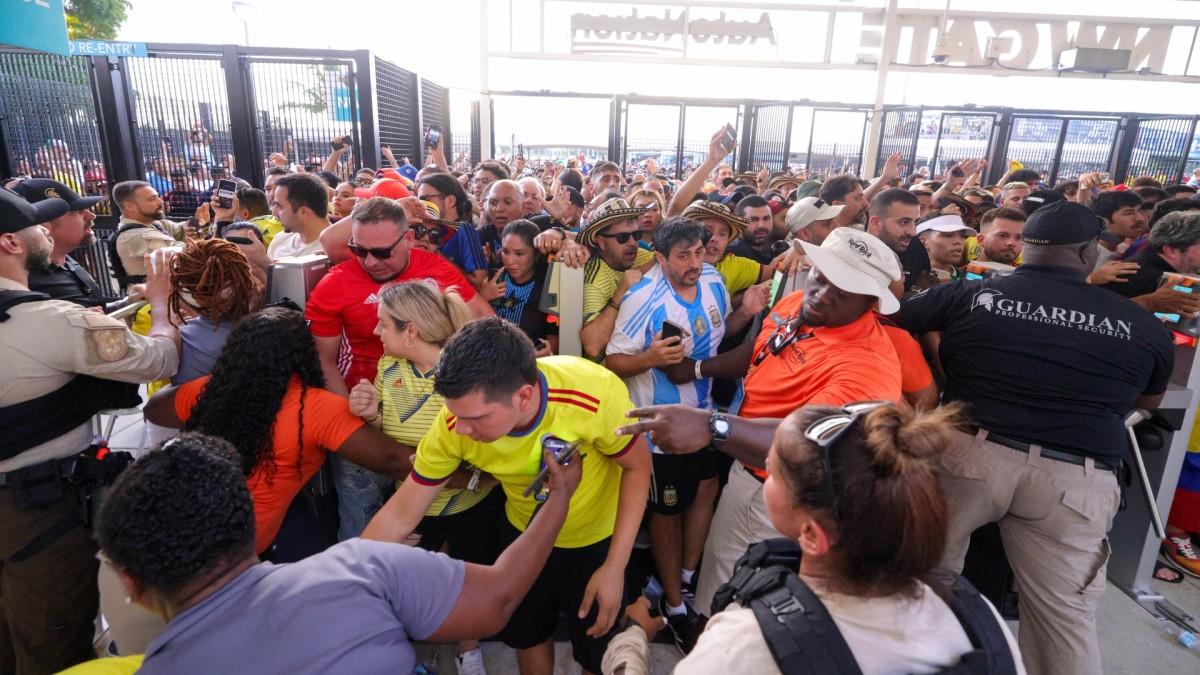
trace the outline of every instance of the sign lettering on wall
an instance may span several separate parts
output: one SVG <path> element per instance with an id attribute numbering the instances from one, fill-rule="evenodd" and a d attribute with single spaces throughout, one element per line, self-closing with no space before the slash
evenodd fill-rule
<path id="1" fill-rule="evenodd" d="M 884 9 L 830 6 L 784 7 L 777 9 L 746 8 L 731 0 L 727 7 L 693 6 L 686 2 L 623 6 L 576 0 L 507 0 L 514 14 L 532 17 L 538 9 L 543 33 L 538 53 L 545 55 L 568 54 L 599 57 L 615 55 L 632 57 L 649 56 L 689 60 L 807 66 L 856 64 L 863 67 L 886 60 L 902 66 L 928 66 L 939 37 L 942 14 L 932 10 L 901 10 L 891 23 L 900 34 L 895 41 L 884 40 Z M 1200 74 L 1200 54 L 1189 56 L 1192 30 L 1174 30 L 1178 26 L 1200 27 L 1200 20 L 1094 19 L 1090 21 L 999 13 L 992 15 L 950 13 L 944 36 L 950 53 L 945 65 L 1012 70 L 1043 70 L 1055 68 L 1060 53 L 1073 47 L 1130 50 L 1129 70 L 1171 76 Z M 891 41 L 897 53 L 883 55 L 883 46 Z M 988 47 L 992 37 L 1000 39 L 989 56 Z"/>

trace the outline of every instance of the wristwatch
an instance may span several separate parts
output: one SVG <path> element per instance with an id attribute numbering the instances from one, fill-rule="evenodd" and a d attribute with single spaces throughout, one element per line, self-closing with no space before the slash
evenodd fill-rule
<path id="1" fill-rule="evenodd" d="M 713 411 L 710 416 L 709 427 L 712 438 L 711 443 L 715 446 L 719 446 L 728 440 L 731 430 L 731 426 L 727 416 L 717 411 Z"/>

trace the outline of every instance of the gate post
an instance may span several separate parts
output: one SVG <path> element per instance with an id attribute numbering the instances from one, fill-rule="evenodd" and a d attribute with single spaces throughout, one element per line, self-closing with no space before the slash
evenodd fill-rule
<path id="1" fill-rule="evenodd" d="M 259 186 L 265 184 L 265 171 L 260 159 L 261 155 L 256 130 L 252 81 L 236 45 L 222 45 L 221 59 L 229 109 L 231 137 L 237 173 L 252 185 Z"/>
<path id="2" fill-rule="evenodd" d="M 91 85 L 101 142 L 105 158 L 105 171 L 110 185 L 127 180 L 143 180 L 145 175 L 138 137 L 133 130 L 129 91 L 124 74 L 124 61 L 112 56 L 88 56 L 91 63 Z"/>

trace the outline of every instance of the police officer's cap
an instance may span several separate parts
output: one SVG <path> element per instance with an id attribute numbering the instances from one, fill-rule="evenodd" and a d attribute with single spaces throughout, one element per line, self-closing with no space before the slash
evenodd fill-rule
<path id="1" fill-rule="evenodd" d="M 15 233 L 32 226 L 51 221 L 66 214 L 70 209 L 67 202 L 59 198 L 46 199 L 35 204 L 31 204 L 13 191 L 5 188 L 0 188 L 0 234 Z"/>
<path id="2" fill-rule="evenodd" d="M 38 203 L 50 199 L 58 198 L 67 202 L 71 211 L 77 211 L 90 208 L 108 198 L 103 196 L 82 197 L 65 184 L 51 179 L 35 178 L 22 181 L 13 185 L 11 189 L 31 203 Z"/>
<path id="3" fill-rule="evenodd" d="M 1023 242 L 1039 245 L 1067 245 L 1084 243 L 1097 238 L 1114 243 L 1120 240 L 1115 233 L 1108 231 L 1103 222 L 1097 215 L 1084 205 L 1068 201 L 1058 201 L 1037 209 L 1027 220 L 1022 232 Z"/>

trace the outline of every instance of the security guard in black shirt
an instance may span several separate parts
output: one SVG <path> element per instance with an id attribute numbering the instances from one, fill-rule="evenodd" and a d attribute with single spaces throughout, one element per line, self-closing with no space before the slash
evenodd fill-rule
<path id="1" fill-rule="evenodd" d="M 954 446 L 943 455 L 942 481 L 951 516 L 944 565 L 960 572 L 972 531 L 987 523 L 997 521 L 1021 597 L 1020 646 L 1029 674 L 1102 673 L 1095 623 L 1096 604 L 1103 592 L 1109 548 L 1106 536 L 1120 501 L 1114 469 L 1128 450 L 1123 421 L 1132 407 L 1153 410 L 1162 399 L 1175 358 L 1170 333 L 1153 315 L 1129 301 L 1084 282 L 1098 257 L 1097 238 L 1110 236 L 1097 216 L 1080 204 L 1063 201 L 1038 209 L 1024 227 L 1024 264 L 1009 276 L 943 284 L 903 302 L 899 323 L 917 333 L 942 331 L 939 356 L 947 377 L 945 401 L 963 401 L 976 427 L 958 434 Z"/>
<path id="2" fill-rule="evenodd" d="M 12 185 L 10 189 L 32 204 L 51 199 L 60 199 L 68 203 L 69 209 L 67 213 L 43 224 L 49 231 L 54 247 L 50 255 L 50 264 L 47 268 L 31 271 L 29 275 L 29 289 L 47 294 L 52 298 L 75 303 L 87 307 L 103 307 L 107 313 L 116 310 L 130 302 L 130 295 L 109 303 L 94 278 L 68 254 L 76 248 L 94 243 L 93 223 L 97 215 L 90 209 L 108 197 L 81 197 L 63 183 L 49 179 L 28 179 Z M 140 293 L 135 293 L 133 300 L 140 299 Z"/>

